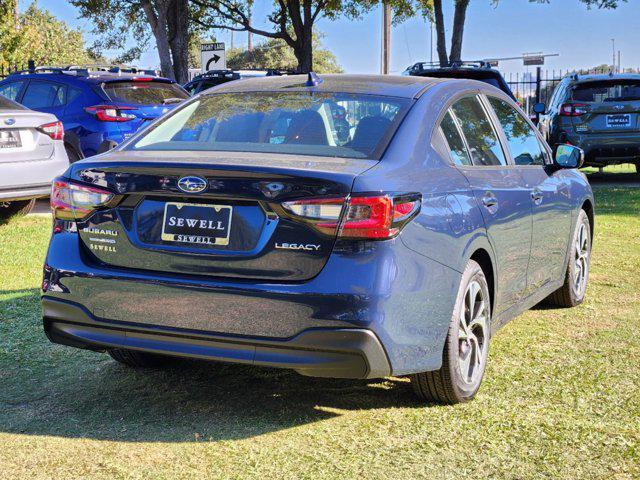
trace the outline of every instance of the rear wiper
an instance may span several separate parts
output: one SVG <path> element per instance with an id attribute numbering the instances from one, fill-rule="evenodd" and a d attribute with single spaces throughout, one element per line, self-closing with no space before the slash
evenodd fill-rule
<path id="1" fill-rule="evenodd" d="M 185 99 L 175 97 L 171 97 L 163 100 L 163 104 L 165 105 L 172 104 L 180 103 Z"/>

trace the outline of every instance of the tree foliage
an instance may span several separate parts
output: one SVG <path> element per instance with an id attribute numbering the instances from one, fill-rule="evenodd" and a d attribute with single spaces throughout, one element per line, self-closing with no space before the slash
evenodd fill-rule
<path id="1" fill-rule="evenodd" d="M 36 65 L 59 65 L 85 63 L 93 62 L 94 58 L 85 47 L 81 31 L 72 28 L 65 22 L 56 18 L 48 11 L 39 7 L 35 2 L 30 5 L 26 11 L 16 17 L 14 13 L 15 5 L 15 0 L 3 0 L 0 4 L 0 67 L 4 67 L 25 65 L 31 59 L 35 61 Z"/>
<path id="2" fill-rule="evenodd" d="M 207 28 L 232 30 L 237 31 L 247 31 L 265 38 L 284 42 L 292 49 L 297 61 L 297 69 L 304 72 L 317 68 L 314 63 L 313 38 L 313 31 L 315 23 L 321 18 L 335 19 L 339 17 L 356 18 L 366 11 L 376 6 L 380 2 L 373 0 L 274 0 L 272 9 L 267 15 L 267 28 L 256 28 L 249 13 L 254 0 L 237 1 L 233 0 L 192 0 L 192 2 L 202 8 L 204 15 L 197 21 L 203 26 Z"/>
<path id="3" fill-rule="evenodd" d="M 236 48 L 227 52 L 227 66 L 232 69 L 279 69 L 296 70 L 298 66 L 298 61 L 292 48 L 285 42 L 279 39 L 269 39 L 253 47 L 252 52 L 242 48 Z M 342 69 L 331 51 L 322 48 L 319 34 L 313 34 L 313 45 L 314 71 L 318 73 L 341 73 Z"/>

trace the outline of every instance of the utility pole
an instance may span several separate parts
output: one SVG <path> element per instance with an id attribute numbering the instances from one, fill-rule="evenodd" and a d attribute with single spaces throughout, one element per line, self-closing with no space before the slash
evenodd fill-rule
<path id="1" fill-rule="evenodd" d="M 383 5 L 382 28 L 382 46 L 381 50 L 382 54 L 381 59 L 381 74 L 389 74 L 390 54 L 391 7 L 386 1 Z"/>
<path id="2" fill-rule="evenodd" d="M 615 70 L 616 62 L 615 43 L 615 39 L 613 38 L 611 39 L 612 45 L 612 68 L 614 72 Z"/>
<path id="3" fill-rule="evenodd" d="M 230 49 L 233 50 L 234 48 L 234 30 L 230 30 Z"/>
<path id="4" fill-rule="evenodd" d="M 434 49 L 434 25 L 432 20 L 430 18 L 429 23 L 430 21 L 430 64 L 433 65 Z"/>

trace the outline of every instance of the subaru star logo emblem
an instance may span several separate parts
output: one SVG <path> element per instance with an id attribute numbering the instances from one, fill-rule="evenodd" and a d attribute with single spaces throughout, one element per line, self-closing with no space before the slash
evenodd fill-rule
<path id="1" fill-rule="evenodd" d="M 205 190 L 208 184 L 206 180 L 200 177 L 194 176 L 187 176 L 179 179 L 178 182 L 178 188 L 184 192 L 189 193 L 199 193 Z"/>
<path id="2" fill-rule="evenodd" d="M 13 118 L 8 118 L 4 120 L 4 123 L 7 125 L 14 125 L 16 122 L 17 121 Z"/>

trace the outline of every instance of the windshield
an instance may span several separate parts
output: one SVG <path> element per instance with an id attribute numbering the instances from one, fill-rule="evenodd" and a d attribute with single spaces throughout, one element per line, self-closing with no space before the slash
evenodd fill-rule
<path id="1" fill-rule="evenodd" d="M 578 84 L 573 88 L 572 98 L 574 101 L 591 102 L 607 102 L 635 100 L 640 100 L 640 80 L 608 80 L 606 81 L 589 82 Z"/>
<path id="2" fill-rule="evenodd" d="M 2 95 L 0 95 L 0 110 L 21 110 L 26 109 L 25 107 L 7 98 Z"/>
<path id="3" fill-rule="evenodd" d="M 104 84 L 104 89 L 111 100 L 142 105 L 148 105 L 163 104 L 167 99 L 176 98 L 183 99 L 188 98 L 188 94 L 181 88 L 175 84 L 170 83 L 149 81 L 145 82 L 139 81 L 119 81 Z"/>
<path id="4" fill-rule="evenodd" d="M 213 94 L 200 97 L 179 109 L 159 123 L 151 131 L 126 148 L 137 150 L 157 150 L 236 151 L 379 159 L 409 107 L 411 101 L 407 99 L 362 95 L 340 94 L 314 94 L 297 92 L 277 93 L 248 93 Z"/>

